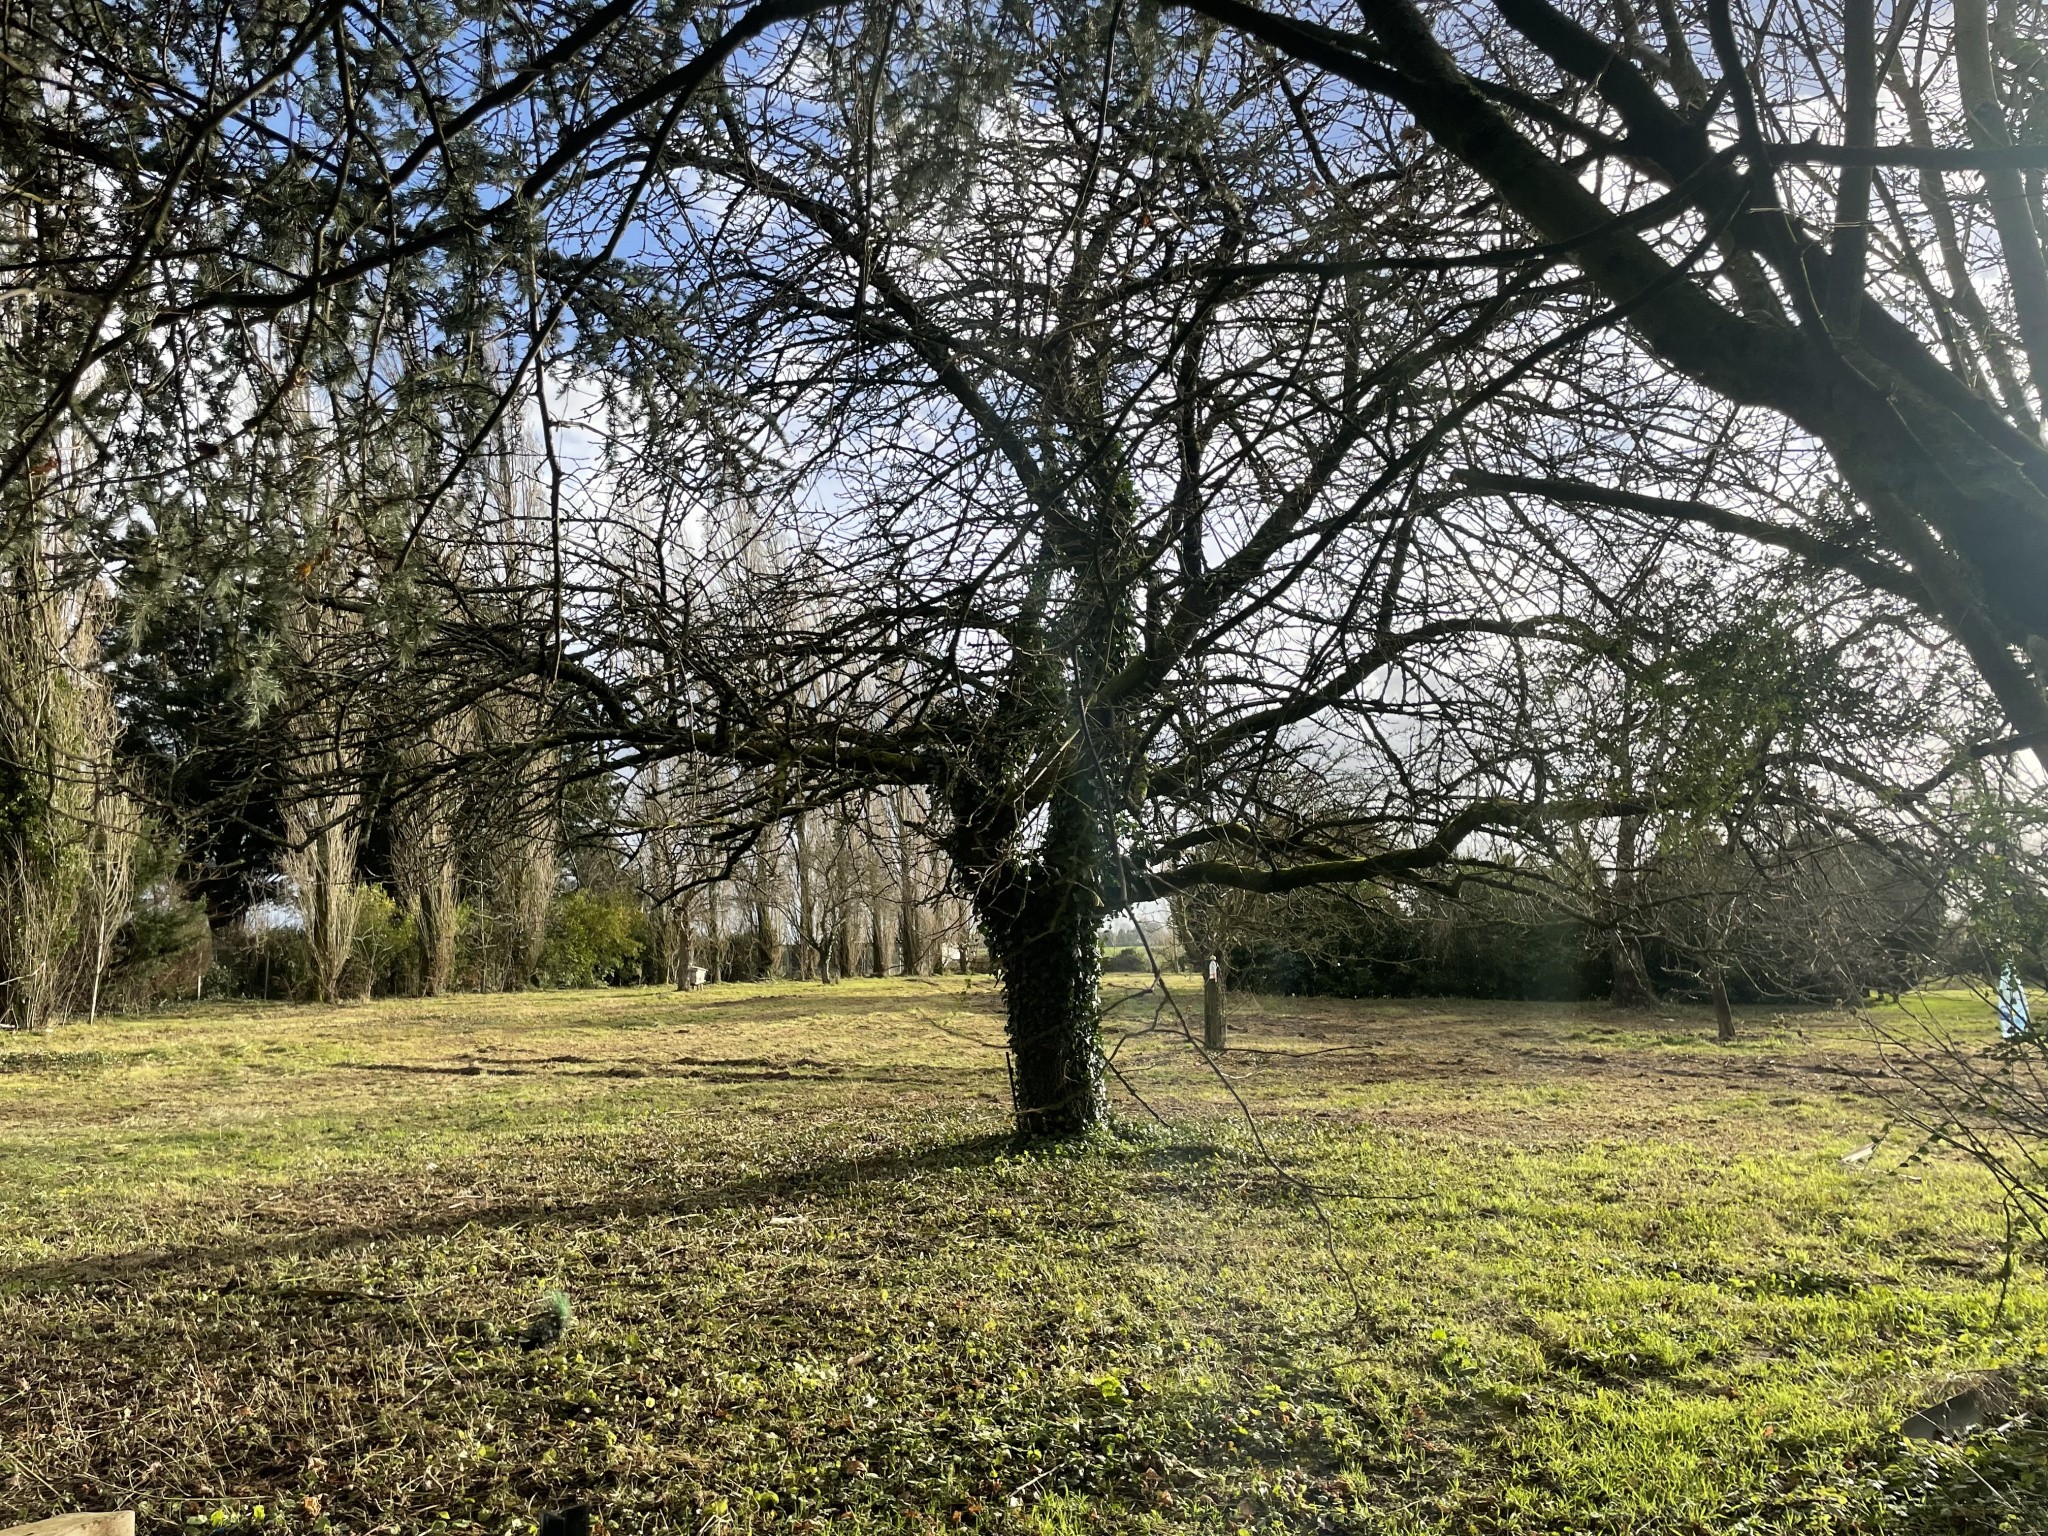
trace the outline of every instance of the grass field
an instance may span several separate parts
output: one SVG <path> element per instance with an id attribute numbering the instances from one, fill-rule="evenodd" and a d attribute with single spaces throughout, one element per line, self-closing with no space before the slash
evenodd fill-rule
<path id="1" fill-rule="evenodd" d="M 1232 999 L 1231 1093 L 1142 1000 L 1117 1010 L 1125 1129 L 1084 1147 L 1022 1152 L 1008 1143 L 1005 1065 L 991 984 L 953 979 L 453 998 L 341 1008 L 213 1006 L 0 1043 L 0 1525 L 71 1507 L 138 1506 L 148 1529 L 510 1533 L 555 1504 L 590 1496 L 610 1533 L 858 1530 L 1523 1532 L 2032 1531 L 2048 1528 L 2048 1435 L 2025 1425 L 1960 1451 L 1902 1442 L 1901 1416 L 1994 1369 L 2037 1405 L 2048 1352 L 2048 1293 L 2030 1256 L 2000 1302 L 2003 1222 L 1986 1178 L 1895 1133 L 1865 1165 L 1841 1163 L 1887 1121 L 1880 1060 L 1858 1020 L 1835 1012 L 1747 1018 L 1739 1045 L 1716 1046 L 1706 1017 L 1533 1005 Z M 553 1289 L 575 1309 L 566 1338 L 528 1352 L 517 1337 Z M 1950 1022 L 1986 1029 L 1975 1003 L 1948 999 Z"/>

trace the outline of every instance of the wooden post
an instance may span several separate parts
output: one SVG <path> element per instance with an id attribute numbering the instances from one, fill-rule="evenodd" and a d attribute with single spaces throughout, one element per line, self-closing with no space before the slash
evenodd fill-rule
<path id="1" fill-rule="evenodd" d="M 1725 981 L 1725 973 L 1717 967 L 1710 976 L 1710 993 L 1717 1020 L 1717 1039 L 1724 1043 L 1734 1041 L 1737 1037 Z"/>
<path id="2" fill-rule="evenodd" d="M 1222 978 L 1220 958 L 1213 954 L 1208 959 L 1204 985 L 1204 1045 L 1209 1051 L 1222 1052 L 1225 1048 L 1225 1032 L 1222 1007 Z"/>

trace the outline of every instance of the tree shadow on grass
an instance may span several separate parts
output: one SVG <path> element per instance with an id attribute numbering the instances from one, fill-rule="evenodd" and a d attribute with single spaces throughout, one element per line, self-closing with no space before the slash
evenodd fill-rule
<path id="1" fill-rule="evenodd" d="M 870 1185 L 899 1183 L 917 1174 L 981 1168 L 1024 1145 L 1012 1134 L 973 1137 L 920 1150 L 831 1159 L 786 1171 L 755 1175 L 695 1190 L 673 1188 L 629 1196 L 600 1196 L 577 1200 L 522 1200 L 409 1212 L 385 1222 L 338 1222 L 309 1231 L 142 1248 L 92 1258 L 57 1260 L 0 1271 L 0 1296 L 40 1295 L 107 1284 L 169 1283 L 232 1289 L 241 1266 L 284 1258 L 317 1259 L 368 1245 L 447 1236 L 469 1228 L 508 1229 L 530 1224 L 592 1225 L 611 1221 L 711 1213 L 773 1204 L 801 1197 L 849 1193 Z"/>

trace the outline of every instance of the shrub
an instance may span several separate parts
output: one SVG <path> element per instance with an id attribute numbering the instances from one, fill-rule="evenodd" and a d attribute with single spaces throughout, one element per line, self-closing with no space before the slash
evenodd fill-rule
<path id="1" fill-rule="evenodd" d="M 421 959 L 415 920 L 379 885 L 357 886 L 357 914 L 353 951 L 343 974 L 341 996 L 364 997 L 375 995 L 414 995 L 419 990 Z"/>
<path id="2" fill-rule="evenodd" d="M 540 976 L 544 984 L 561 987 L 634 984 L 641 979 L 640 958 L 650 937 L 646 916 L 636 901 L 623 893 L 599 894 L 578 890 L 556 897 L 550 905 L 546 939 L 541 955 Z"/>
<path id="3" fill-rule="evenodd" d="M 314 988 L 312 954 L 301 930 L 287 923 L 263 922 L 268 913 L 263 909 L 219 935 L 214 946 L 212 967 L 206 976 L 204 990 L 209 995 L 281 1000 L 300 1000 L 311 995 Z"/>
<path id="4" fill-rule="evenodd" d="M 215 962 L 214 948 L 204 903 L 184 897 L 167 883 L 141 894 L 116 946 L 115 957 L 102 989 L 101 1007 L 108 1012 L 143 1008 L 165 998 L 192 996 Z"/>

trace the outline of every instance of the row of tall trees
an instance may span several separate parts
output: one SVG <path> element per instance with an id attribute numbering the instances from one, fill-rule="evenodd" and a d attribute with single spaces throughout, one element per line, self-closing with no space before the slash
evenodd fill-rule
<path id="1" fill-rule="evenodd" d="M 650 794 L 640 801 L 641 814 L 620 830 L 640 849 L 629 868 L 650 918 L 650 956 L 665 981 L 687 987 L 698 970 L 713 979 L 785 975 L 827 982 L 853 976 L 922 975 L 971 964 L 975 936 L 929 842 L 914 796 L 902 791 L 803 814 L 765 830 L 745 851 L 718 848 L 718 829 L 691 825 L 675 813 L 674 798 Z"/>
<path id="2" fill-rule="evenodd" d="M 534 668 L 508 664 L 501 648 L 559 627 L 576 591 L 565 575 L 563 491 L 546 415 L 528 402 L 465 467 L 430 517 L 405 530 L 403 551 L 422 571 L 391 558 L 391 484 L 414 487 L 429 471 L 422 437 L 388 425 L 371 442 L 306 429 L 340 411 L 302 411 L 273 441 L 251 443 L 242 497 L 273 491 L 317 453 L 320 466 L 267 527 L 233 544 L 205 524 L 134 532 L 123 546 L 126 605 L 114 637 L 132 756 L 187 852 L 188 879 L 224 926 L 281 899 L 296 909 L 290 946 L 304 961 L 304 988 L 329 1001 L 383 981 L 431 996 L 456 986 L 513 991 L 548 973 L 585 974 L 589 963 L 550 956 L 551 917 L 566 885 L 633 911 L 626 920 L 653 973 L 683 985 L 695 974 L 820 976 L 926 970 L 963 960 L 971 940 L 932 848 L 926 801 L 912 789 L 852 795 L 736 822 L 730 805 L 773 795 L 770 777 L 655 753 L 629 763 L 599 748 L 559 677 L 580 665 L 559 651 Z M 735 548 L 742 567 L 758 573 L 776 558 L 765 530 L 751 525 Z M 188 640 L 201 631 L 214 676 L 194 685 Z"/>
<path id="3" fill-rule="evenodd" d="M 709 869 L 701 842 L 676 853 L 677 827 L 653 819 L 655 807 L 616 807 L 605 821 L 546 831 L 528 828 L 513 838 L 499 825 L 480 843 L 456 831 L 432 860 L 406 854 L 397 839 L 416 831 L 424 815 L 399 801 L 379 829 L 377 808 L 350 794 L 339 831 L 319 831 L 277 849 L 276 902 L 254 909 L 216 945 L 215 986 L 252 995 L 340 1000 L 375 995 L 433 996 L 455 991 L 517 991 L 533 986 L 661 984 L 684 990 L 705 981 L 781 978 L 833 982 L 847 977 L 920 974 L 984 964 L 961 903 L 947 892 L 930 853 L 913 842 L 908 861 L 892 858 L 902 846 L 849 815 L 814 813 L 794 826 L 773 828 L 728 877 Z M 385 827 L 390 837 L 388 862 L 378 856 Z"/>

